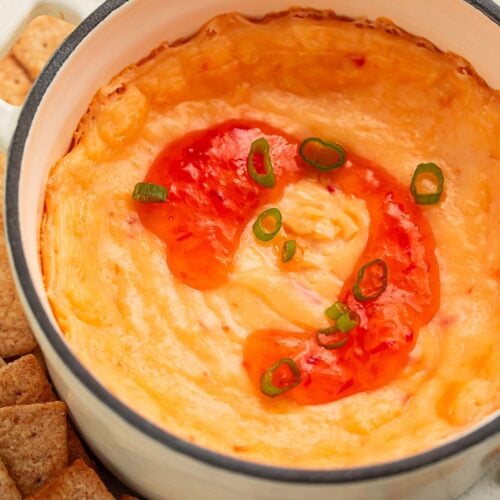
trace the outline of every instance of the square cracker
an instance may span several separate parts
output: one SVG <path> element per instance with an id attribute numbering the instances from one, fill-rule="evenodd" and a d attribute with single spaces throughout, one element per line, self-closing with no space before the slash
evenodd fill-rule
<path id="1" fill-rule="evenodd" d="M 89 467 L 83 460 L 76 460 L 72 465 L 63 470 L 60 474 L 49 481 L 36 493 L 28 498 L 31 500 L 63 500 L 67 499 L 78 500 L 112 500 L 113 497 L 106 488 L 94 470 Z"/>
<path id="2" fill-rule="evenodd" d="M 44 356 L 39 346 L 37 345 L 34 350 L 29 354 L 31 354 L 36 358 L 39 364 L 42 368 L 45 374 L 49 373 L 48 372 Z"/>
<path id="3" fill-rule="evenodd" d="M 85 448 L 78 435 L 74 426 L 70 420 L 68 420 L 68 459 L 70 463 L 78 459 L 82 459 L 86 464 L 92 467 L 93 465 L 91 460 Z"/>
<path id="4" fill-rule="evenodd" d="M 31 81 L 30 79 L 24 70 L 15 60 L 15 59 L 10 55 L 0 60 L 0 98 L 13 105 L 21 105 L 31 86 Z"/>
<path id="5" fill-rule="evenodd" d="M 43 486 L 45 482 L 60 472 L 68 464 L 67 435 L 67 425 L 66 421 L 67 409 L 63 402 L 57 401 L 46 403 L 5 407 L 0 409 L 0 457 L 23 497 L 29 495 Z"/>
<path id="6" fill-rule="evenodd" d="M 21 496 L 13 480 L 9 475 L 7 470 L 2 462 L 0 460 L 0 498 L 3 500 L 21 500 Z"/>
<path id="7" fill-rule="evenodd" d="M 2 213 L 0 211 L 0 357 L 7 358 L 27 354 L 35 348 L 36 342 L 30 330 L 22 310 L 14 285 L 8 263 L 4 234 L 2 229 L 3 221 Z M 0 199 L 3 199 L 3 183 L 5 163 L 5 158 L 0 153 Z"/>
<path id="8" fill-rule="evenodd" d="M 21 35 L 19 39 L 14 46 L 12 51 L 16 59 L 24 68 L 31 79 L 35 80 L 52 54 L 67 36 L 74 28 L 74 26 L 61 20 L 48 16 L 39 16 L 32 21 Z"/>
<path id="9" fill-rule="evenodd" d="M 52 401 L 56 399 L 51 386 L 47 379 L 43 370 L 36 358 L 32 355 L 26 355 L 7 365 L 0 369 L 0 407 L 38 403 Z"/>

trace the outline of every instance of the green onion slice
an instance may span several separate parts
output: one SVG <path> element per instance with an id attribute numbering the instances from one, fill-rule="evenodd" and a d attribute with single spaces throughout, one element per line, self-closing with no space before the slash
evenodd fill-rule
<path id="1" fill-rule="evenodd" d="M 412 177 L 410 189 L 412 196 L 417 204 L 428 205 L 435 204 L 439 202 L 443 191 L 444 177 L 441 169 L 435 163 L 423 163 L 418 165 Z M 429 175 L 430 175 L 434 178 L 433 181 L 435 185 L 435 190 L 432 192 L 419 192 L 419 180 Z"/>
<path id="2" fill-rule="evenodd" d="M 287 263 L 285 262 L 289 262 L 292 259 L 295 254 L 297 246 L 295 240 L 288 240 L 284 242 L 282 249 L 282 262 Z"/>
<path id="3" fill-rule="evenodd" d="M 349 331 L 355 327 L 359 324 L 359 319 L 358 315 L 354 312 L 345 304 L 339 301 L 328 308 L 325 311 L 326 316 L 330 319 L 335 321 L 335 328 L 345 333 Z"/>
<path id="4" fill-rule="evenodd" d="M 359 319 L 356 313 L 351 311 L 343 314 L 337 319 L 335 324 L 339 330 L 345 333 L 349 332 L 351 330 L 359 324 Z"/>
<path id="5" fill-rule="evenodd" d="M 326 316 L 332 320 L 337 320 L 341 315 L 350 311 L 350 309 L 343 303 L 339 301 L 338 301 L 326 309 L 325 312 Z"/>
<path id="6" fill-rule="evenodd" d="M 261 390 L 266 396 L 273 397 L 280 395 L 297 386 L 301 380 L 301 370 L 295 361 L 290 358 L 281 358 L 263 373 L 261 379 Z M 273 380 L 275 372 L 284 365 L 288 366 L 287 374 L 280 377 L 280 385 L 275 385 Z"/>
<path id="7" fill-rule="evenodd" d="M 353 287 L 353 293 L 355 298 L 359 301 L 368 301 L 378 298 L 383 293 L 387 286 L 387 281 L 388 271 L 387 264 L 381 259 L 376 259 L 366 264 L 359 270 L 356 282 Z"/>
<path id="8" fill-rule="evenodd" d="M 247 160 L 247 171 L 252 179 L 259 184 L 267 188 L 273 188 L 277 184 L 269 151 L 269 142 L 264 138 L 260 138 L 252 143 Z M 256 164 L 260 157 L 262 158 L 264 170 L 263 174 L 257 173 Z"/>
<path id="9" fill-rule="evenodd" d="M 322 329 L 319 330 L 318 333 L 329 335 L 337 332 L 340 330 L 335 326 L 337 325 L 332 325 L 332 326 Z"/>
<path id="10" fill-rule="evenodd" d="M 299 154 L 304 161 L 322 171 L 328 171 L 340 167 L 345 164 L 346 157 L 345 150 L 338 144 L 331 142 L 326 142 L 321 139 L 312 137 L 304 140 L 300 145 L 299 150 Z"/>
<path id="11" fill-rule="evenodd" d="M 279 231 L 282 225 L 282 217 L 280 211 L 276 208 L 269 208 L 260 214 L 257 218 L 253 225 L 252 229 L 254 234 L 256 238 L 262 241 L 270 241 Z M 273 226 L 268 230 L 264 225 L 270 219 L 272 219 Z"/>
<path id="12" fill-rule="evenodd" d="M 163 203 L 167 201 L 168 194 L 168 190 L 164 186 L 152 183 L 141 182 L 136 184 L 132 195 L 133 199 L 139 202 L 146 203 Z"/>
<path id="13" fill-rule="evenodd" d="M 336 349 L 341 347 L 346 344 L 349 338 L 349 333 L 341 331 L 335 326 L 334 326 L 317 331 L 316 338 L 319 345 L 327 349 Z"/>

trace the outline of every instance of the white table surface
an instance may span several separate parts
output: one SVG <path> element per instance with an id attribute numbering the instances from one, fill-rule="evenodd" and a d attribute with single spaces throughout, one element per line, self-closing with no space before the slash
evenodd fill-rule
<path id="1" fill-rule="evenodd" d="M 500 458 L 493 465 L 488 472 L 483 478 L 464 494 L 460 496 L 458 500 L 500 500 Z"/>

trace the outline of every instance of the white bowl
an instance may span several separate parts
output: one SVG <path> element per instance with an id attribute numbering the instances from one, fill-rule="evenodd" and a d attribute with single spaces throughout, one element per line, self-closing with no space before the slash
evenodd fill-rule
<path id="1" fill-rule="evenodd" d="M 408 458 L 378 465 L 339 470 L 304 470 L 260 465 L 221 455 L 184 441 L 153 425 L 116 399 L 82 365 L 66 345 L 47 301 L 40 267 L 38 233 L 43 204 L 45 185 L 50 167 L 67 149 L 76 125 L 96 90 L 124 67 L 141 58 L 166 39 L 172 41 L 193 32 L 214 15 L 230 11 L 256 16 L 291 7 L 291 0 L 108 0 L 80 24 L 53 57 L 34 86 L 20 114 L 9 152 L 6 186 L 6 223 L 11 259 L 21 297 L 32 328 L 44 353 L 51 376 L 60 395 L 67 403 L 78 427 L 91 447 L 108 468 L 134 489 L 150 498 L 167 498 L 171 500 L 208 499 L 329 499 L 337 496 L 346 499 L 378 498 L 437 499 L 454 498 L 476 480 L 497 455 L 500 448 L 500 417 L 493 416 L 457 438 L 431 450 Z M 337 13 L 350 16 L 387 17 L 408 31 L 428 38 L 441 48 L 454 51 L 466 57 L 491 86 L 500 88 L 500 7 L 491 1 L 437 0 L 309 0 L 303 3 L 311 7 L 334 9 Z M 69 0 L 8 2 L 0 0 L 0 45 L 7 46 L 26 19 L 47 9 L 53 12 L 61 9 L 75 18 L 97 3 L 92 0 Z M 0 102 L 0 140 L 5 144 L 19 111 Z"/>

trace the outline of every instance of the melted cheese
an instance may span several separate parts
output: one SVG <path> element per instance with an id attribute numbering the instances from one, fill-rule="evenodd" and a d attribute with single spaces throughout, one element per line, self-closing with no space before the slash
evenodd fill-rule
<path id="1" fill-rule="evenodd" d="M 48 183 L 41 246 L 47 292 L 59 325 L 75 354 L 112 393 L 151 421 L 186 439 L 215 450 L 258 462 L 307 467 L 342 467 L 379 462 L 406 456 L 439 444 L 491 414 L 500 408 L 500 353 L 497 333 L 500 329 L 498 282 L 500 263 L 498 236 L 500 144 L 500 94 L 486 87 L 459 58 L 444 55 L 396 29 L 397 35 L 387 33 L 384 22 L 369 30 L 331 16 L 297 12 L 255 23 L 233 14 L 214 19 L 191 41 L 161 50 L 139 64 L 126 69 L 98 92 L 75 134 L 76 146 L 54 166 Z M 235 118 L 262 120 L 295 136 L 333 138 L 357 154 L 375 161 L 407 185 L 418 162 L 434 161 L 444 170 L 446 195 L 441 204 L 424 208 L 435 234 L 442 281 L 441 309 L 430 324 L 420 331 L 418 343 L 404 372 L 384 388 L 323 405 L 299 407 L 285 400 L 264 401 L 254 393 L 241 362 L 243 341 L 252 330 L 264 328 L 298 329 L 326 324 L 323 309 L 333 301 L 366 243 L 369 217 L 363 201 L 327 191 L 324 185 L 303 181 L 287 188 L 278 205 L 304 252 L 304 267 L 299 272 L 284 273 L 277 269 L 273 246 L 256 245 L 250 227 L 245 229 L 229 281 L 219 289 L 199 292 L 175 280 L 166 264 L 164 244 L 140 224 L 130 194 L 164 146 L 187 133 Z"/>

